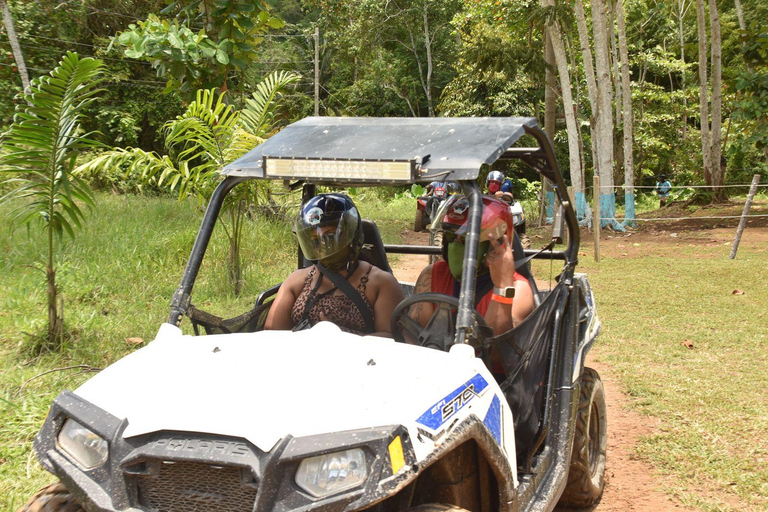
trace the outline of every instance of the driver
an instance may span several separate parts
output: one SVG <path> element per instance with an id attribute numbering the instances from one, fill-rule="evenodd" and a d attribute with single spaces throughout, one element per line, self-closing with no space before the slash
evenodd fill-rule
<path id="1" fill-rule="evenodd" d="M 358 255 L 363 242 L 362 222 L 358 210 L 351 199 L 346 194 L 320 194 L 306 202 L 299 211 L 295 224 L 295 230 L 301 250 L 307 259 L 315 263 L 311 266 L 294 271 L 282 284 L 270 309 L 265 324 L 265 329 L 288 330 L 299 330 L 311 327 L 321 321 L 331 321 L 344 331 L 359 334 L 391 335 L 390 321 L 394 308 L 404 297 L 401 287 L 393 275 L 359 259 Z"/>
<path id="2" fill-rule="evenodd" d="M 525 319 L 534 310 L 534 300 L 531 286 L 525 277 L 514 271 L 514 257 L 511 243 L 513 235 L 513 221 L 508 205 L 499 199 L 483 196 L 483 211 L 478 251 L 475 308 L 497 335 L 506 332 Z M 467 225 L 469 202 L 464 195 L 454 195 L 444 204 L 432 225 L 434 230 L 443 232 L 442 247 L 443 259 L 425 268 L 421 273 L 415 285 L 414 293 L 437 292 L 458 298 L 463 277 L 464 241 Z M 427 324 L 434 310 L 434 306 L 427 302 L 420 302 L 413 305 L 409 315 L 423 326 Z M 514 288 L 514 297 L 507 297 L 513 293 L 507 288 Z"/>
<path id="3" fill-rule="evenodd" d="M 513 195 L 512 193 L 513 185 L 510 179 L 506 178 L 502 172 L 498 171 L 491 171 L 486 178 L 486 185 L 488 192 L 488 194 L 500 199 L 510 204 L 513 202 Z"/>

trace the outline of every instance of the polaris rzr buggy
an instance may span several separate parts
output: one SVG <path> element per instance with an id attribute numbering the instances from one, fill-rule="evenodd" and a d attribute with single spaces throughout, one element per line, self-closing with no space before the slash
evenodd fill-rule
<path id="1" fill-rule="evenodd" d="M 60 480 L 31 499 L 26 510 L 191 512 L 198 511 L 526 511 L 553 510 L 557 503 L 588 507 L 601 497 L 605 467 L 606 417 L 603 390 L 598 374 L 583 364 L 600 328 L 587 276 L 575 273 L 579 242 L 577 221 L 549 141 L 533 118 L 315 118 L 293 123 L 228 167 L 208 206 L 181 283 L 172 299 L 170 315 L 151 343 L 108 367 L 74 391 L 65 391 L 56 398 L 33 446 L 42 465 Z M 277 179 L 311 197 L 319 186 L 340 189 L 347 186 L 406 185 L 436 181 L 455 181 L 470 203 L 463 275 L 475 275 L 482 206 L 477 180 L 481 167 L 502 159 L 518 159 L 550 179 L 560 200 L 551 243 L 539 250 L 524 250 L 515 238 L 517 268 L 533 285 L 537 309 L 511 331 L 495 336 L 474 309 L 475 281 L 462 280 L 460 299 L 438 294 L 412 294 L 413 285 L 401 283 L 408 296 L 392 316 L 394 340 L 346 333 L 327 321 L 301 331 L 264 331 L 264 319 L 279 285 L 261 294 L 252 310 L 226 320 L 197 309 L 190 300 L 195 280 L 225 196 L 237 185 L 250 179 Z M 373 222 L 363 221 L 365 241 L 360 257 L 389 272 L 388 253 L 440 254 L 440 247 L 384 245 Z M 550 290 L 538 290 L 531 274 L 529 258 L 563 262 Z M 407 316 L 409 306 L 421 300 L 438 305 L 425 329 Z M 492 347 L 501 355 L 503 369 L 490 372 L 485 359 Z M 184 335 L 179 326 L 186 315 L 200 336 Z M 512 146 L 521 139 L 530 141 L 527 147 Z M 406 334 L 418 343 L 403 343 Z M 299 252 L 298 265 L 308 264 Z"/>

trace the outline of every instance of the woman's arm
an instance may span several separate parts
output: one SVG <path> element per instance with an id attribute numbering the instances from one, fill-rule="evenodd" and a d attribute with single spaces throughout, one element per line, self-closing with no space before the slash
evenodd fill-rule
<path id="1" fill-rule="evenodd" d="M 288 278 L 283 282 L 269 310 L 267 318 L 265 322 L 265 329 L 270 330 L 289 330 L 294 327 L 291 318 L 291 310 L 302 287 L 297 287 L 297 283 L 302 286 L 306 273 L 306 269 L 299 269 L 290 274 Z"/>
<path id="2" fill-rule="evenodd" d="M 373 305 L 374 309 L 374 315 L 375 335 L 389 337 L 391 336 L 391 324 L 392 314 L 395 308 L 404 298 L 404 294 L 399 283 L 393 275 L 374 267 L 371 277 L 371 284 L 375 284 L 376 292 L 375 301 Z"/>
<path id="3" fill-rule="evenodd" d="M 534 308 L 533 291 L 527 280 L 515 280 L 514 271 L 515 264 L 513 251 L 506 234 L 500 242 L 492 239 L 491 244 L 493 249 L 489 252 L 486 260 L 489 267 L 494 286 L 501 288 L 511 286 L 515 287 L 515 295 L 512 304 L 502 303 L 492 299 L 486 312 L 485 319 L 496 335 L 506 332 L 525 319 Z"/>

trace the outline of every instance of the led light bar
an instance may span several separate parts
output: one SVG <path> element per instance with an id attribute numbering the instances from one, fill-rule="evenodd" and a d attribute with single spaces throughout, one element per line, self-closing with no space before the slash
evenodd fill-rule
<path id="1" fill-rule="evenodd" d="M 320 179 L 332 181 L 337 180 L 360 182 L 413 182 L 416 174 L 416 166 L 414 160 L 347 160 L 283 158 L 265 156 L 263 166 L 266 176 L 271 178 L 294 179 Z"/>

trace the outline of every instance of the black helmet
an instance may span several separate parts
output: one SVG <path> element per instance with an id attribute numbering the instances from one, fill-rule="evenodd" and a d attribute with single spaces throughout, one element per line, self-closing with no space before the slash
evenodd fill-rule
<path id="1" fill-rule="evenodd" d="M 328 267 L 343 267 L 348 263 L 356 260 L 363 242 L 363 232 L 359 213 L 354 203 L 346 194 L 321 194 L 310 199 L 301 208 L 295 222 L 295 231 L 301 249 L 307 259 L 314 261 L 321 260 Z"/>
<path id="2" fill-rule="evenodd" d="M 666 179 L 666 175 L 661 173 L 659 177 L 660 181 L 665 181 Z"/>

